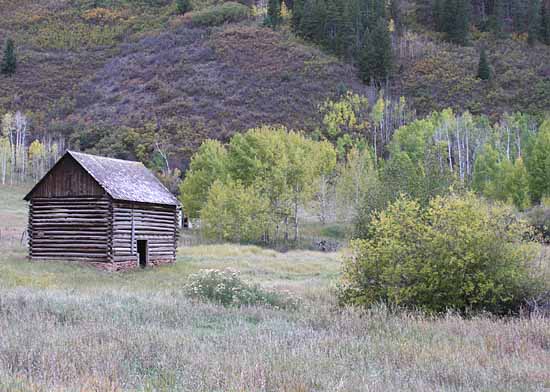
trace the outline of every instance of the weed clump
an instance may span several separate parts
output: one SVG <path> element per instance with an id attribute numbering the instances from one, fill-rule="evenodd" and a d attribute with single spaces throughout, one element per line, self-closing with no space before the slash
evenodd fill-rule
<path id="1" fill-rule="evenodd" d="M 237 271 L 227 268 L 223 270 L 213 269 L 204 269 L 195 274 L 190 275 L 188 282 L 184 287 L 184 292 L 192 298 L 208 301 L 220 304 L 227 307 L 232 306 L 266 305 L 278 309 L 295 309 L 298 305 L 298 300 L 289 295 L 284 295 L 277 292 L 264 290 L 257 285 L 252 285 L 245 282 L 241 279 Z"/>

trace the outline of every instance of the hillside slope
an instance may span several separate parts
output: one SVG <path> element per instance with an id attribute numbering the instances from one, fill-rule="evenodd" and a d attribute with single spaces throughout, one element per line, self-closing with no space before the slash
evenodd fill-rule
<path id="1" fill-rule="evenodd" d="M 162 130 L 163 142 L 178 145 L 178 151 L 184 153 L 189 149 L 194 150 L 205 137 L 225 140 L 236 132 L 264 124 L 282 124 L 295 129 L 313 130 L 320 125 L 318 106 L 325 98 L 335 96 L 339 88 L 363 89 L 361 83 L 355 78 L 353 69 L 318 51 L 292 41 L 282 34 L 268 29 L 245 25 L 230 25 L 212 30 L 184 26 L 142 39 L 135 43 L 123 45 L 120 55 L 111 60 L 88 82 L 83 84 L 77 95 L 75 111 L 70 118 L 77 128 L 79 124 L 122 125 L 133 128 L 137 133 L 147 132 L 143 125 L 153 122 L 153 128 Z"/>
<path id="2" fill-rule="evenodd" d="M 0 16 L 10 22 L 0 27 L 0 41 L 12 36 L 16 42 L 19 66 L 14 77 L 1 77 L 0 112 L 19 110 L 29 113 L 32 134 L 60 134 L 68 138 L 71 147 L 126 158 L 153 160 L 156 146 L 165 149 L 173 165 L 184 167 L 191 154 L 205 138 L 226 139 L 234 133 L 267 123 L 283 124 L 296 129 L 312 130 L 320 125 L 318 104 L 348 88 L 358 91 L 364 89 L 353 68 L 311 46 L 299 42 L 290 34 L 259 27 L 255 21 L 210 28 L 194 27 L 174 15 L 173 2 L 162 0 L 141 0 L 132 2 L 88 1 L 4 1 L 0 2 Z"/>
<path id="3" fill-rule="evenodd" d="M 358 79 L 357 70 L 310 44 L 299 40 L 284 27 L 277 32 L 261 27 L 258 19 L 216 27 L 197 27 L 176 15 L 173 0 L 59 0 L 0 0 L 0 41 L 12 36 L 16 43 L 19 65 L 13 77 L 0 77 L 0 116 L 7 111 L 21 110 L 29 115 L 33 136 L 62 134 L 73 148 L 125 158 L 138 158 L 158 169 L 163 166 L 158 149 L 167 154 L 172 167 L 185 168 L 191 155 L 205 138 L 227 139 L 233 134 L 265 123 L 283 124 L 296 129 L 313 130 L 320 126 L 318 104 L 348 89 L 369 94 L 372 103 L 373 92 Z M 449 106 L 459 112 L 468 110 L 475 114 L 485 114 L 496 120 L 505 112 L 521 111 L 541 115 L 550 108 L 550 48 L 541 44 L 530 49 L 520 36 L 493 41 L 487 33 L 473 32 L 469 46 L 463 47 L 442 42 L 440 35 L 421 25 L 394 42 L 397 58 L 392 85 L 394 96 L 404 95 L 420 116 Z M 486 47 L 494 74 L 493 80 L 486 82 L 475 77 L 481 46 Z M 410 1 L 404 8 L 404 14 L 414 12 L 416 2 Z"/>

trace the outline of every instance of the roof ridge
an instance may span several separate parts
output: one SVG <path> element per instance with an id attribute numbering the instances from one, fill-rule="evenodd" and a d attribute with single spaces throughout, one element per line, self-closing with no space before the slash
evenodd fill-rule
<path id="1" fill-rule="evenodd" d="M 68 150 L 65 152 L 67 152 L 71 155 L 75 154 L 80 155 L 85 155 L 87 156 L 105 160 L 113 160 L 128 163 L 139 164 L 145 166 L 142 162 L 138 161 L 129 160 L 117 158 L 103 156 L 86 153 L 72 150 Z"/>

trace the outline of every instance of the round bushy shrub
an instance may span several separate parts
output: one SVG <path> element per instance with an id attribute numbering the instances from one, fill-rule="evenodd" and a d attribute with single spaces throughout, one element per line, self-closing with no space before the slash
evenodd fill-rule
<path id="1" fill-rule="evenodd" d="M 237 22 L 245 20 L 251 16 L 250 9 L 245 5 L 235 2 L 230 1 L 218 5 L 214 5 L 195 12 L 191 13 L 191 22 L 196 25 L 205 26 L 217 26 L 229 22 Z"/>
<path id="2" fill-rule="evenodd" d="M 527 221 L 532 227 L 534 232 L 534 236 L 535 240 L 546 243 L 546 244 L 550 244 L 550 208 L 544 205 L 536 206 L 525 212 L 524 216 Z"/>
<path id="3" fill-rule="evenodd" d="M 463 196 L 438 197 L 432 200 L 427 208 L 423 208 L 415 201 L 401 197 L 384 211 L 372 217 L 367 239 L 352 241 L 352 256 L 344 261 L 343 279 L 339 291 L 340 301 L 344 304 L 369 305 L 380 302 L 437 313 L 452 309 L 464 313 L 472 311 L 487 311 L 499 314 L 506 314 L 518 311 L 524 300 L 533 294 L 538 286 L 530 273 L 530 266 L 536 255 L 538 245 L 525 241 L 529 237 L 527 225 L 516 218 L 509 208 L 499 204 L 491 205 L 471 194 Z"/>
<path id="4" fill-rule="evenodd" d="M 228 268 L 223 270 L 213 269 L 204 269 L 195 274 L 190 275 L 188 282 L 184 288 L 185 293 L 192 298 L 213 302 L 226 306 L 261 305 L 266 305 L 278 308 L 293 308 L 297 307 L 298 303 L 296 299 L 289 295 L 284 296 L 276 292 L 263 290 L 258 285 L 251 285 L 241 280 L 237 271 Z"/>

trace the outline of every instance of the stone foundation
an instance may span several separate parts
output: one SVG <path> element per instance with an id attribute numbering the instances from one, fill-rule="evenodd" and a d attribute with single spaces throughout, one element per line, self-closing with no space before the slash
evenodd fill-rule
<path id="1" fill-rule="evenodd" d="M 78 264 L 84 266 L 90 266 L 100 270 L 111 272 L 123 272 L 128 271 L 139 268 L 139 264 L 137 260 L 120 261 L 115 263 L 103 262 L 97 262 L 78 260 L 61 259 L 30 258 L 30 261 L 35 262 L 61 262 L 71 264 Z M 147 265 L 147 268 L 152 267 L 171 264 L 175 263 L 175 259 L 159 259 L 155 260 L 151 260 Z"/>

